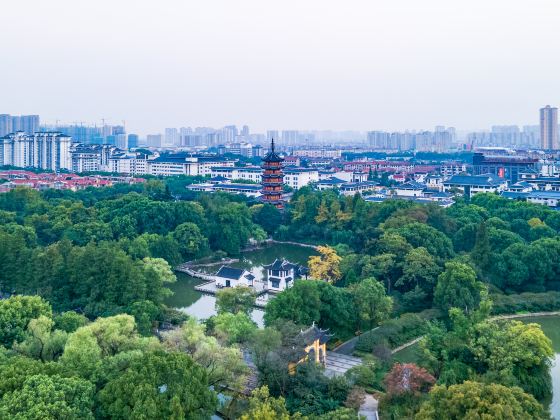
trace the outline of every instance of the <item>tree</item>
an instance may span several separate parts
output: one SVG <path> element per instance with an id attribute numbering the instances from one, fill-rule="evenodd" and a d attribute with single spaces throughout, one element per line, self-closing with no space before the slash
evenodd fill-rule
<path id="1" fill-rule="evenodd" d="M 259 225 L 270 235 L 274 233 L 282 223 L 282 213 L 274 206 L 270 204 L 266 203 L 267 204 L 259 204 L 255 205 L 250 208 L 252 215 L 253 222 Z"/>
<path id="2" fill-rule="evenodd" d="M 365 401 L 365 392 L 364 388 L 358 387 L 353 387 L 350 391 L 346 400 L 344 404 L 346 407 L 351 408 L 357 411 Z"/>
<path id="3" fill-rule="evenodd" d="M 142 336 L 150 336 L 153 332 L 154 325 L 157 319 L 161 316 L 162 312 L 161 308 L 153 302 L 149 300 L 143 300 L 135 302 L 127 308 L 127 313 L 133 315 L 139 332 Z"/>
<path id="4" fill-rule="evenodd" d="M 324 280 L 330 283 L 336 283 L 342 276 L 340 269 L 340 265 L 341 259 L 333 248 L 326 246 L 319 246 L 317 249 L 321 256 L 311 256 L 308 263 L 311 277 L 320 280 Z"/>
<path id="5" fill-rule="evenodd" d="M 204 325 L 198 324 L 195 319 L 189 318 L 180 328 L 164 334 L 164 344 L 168 349 L 185 353 L 191 356 L 195 362 L 205 368 L 207 372 L 209 385 L 216 387 L 226 387 L 239 391 L 243 390 L 246 381 L 247 367 L 238 348 L 221 345 L 216 338 L 206 335 Z"/>
<path id="6" fill-rule="evenodd" d="M 552 383 L 550 373 L 550 362 L 553 352 L 551 341 L 543 332 L 538 324 L 525 324 L 518 321 L 511 321 L 499 322 L 485 321 L 475 325 L 470 334 L 469 349 L 472 353 L 476 361 L 476 365 L 481 371 L 481 366 L 485 368 L 484 376 L 505 385 L 513 384 L 520 387 L 540 400 L 550 397 L 552 393 Z"/>
<path id="7" fill-rule="evenodd" d="M 355 307 L 358 314 L 357 318 L 359 323 L 358 330 L 370 329 L 389 317 L 392 307 L 392 299 L 386 295 L 384 285 L 373 278 L 367 278 L 356 284 L 351 286 L 351 290 L 354 298 Z"/>
<path id="8" fill-rule="evenodd" d="M 412 250 L 406 255 L 403 263 L 402 274 L 401 278 L 394 284 L 397 286 L 420 287 L 431 295 L 435 286 L 437 278 L 441 271 L 440 267 L 435 261 L 432 255 L 423 247 L 419 247 Z"/>
<path id="9" fill-rule="evenodd" d="M 173 233 L 174 239 L 178 242 L 180 251 L 184 259 L 196 257 L 208 248 L 208 242 L 206 238 L 202 233 L 200 229 L 196 224 L 189 222 L 178 225 Z"/>
<path id="10" fill-rule="evenodd" d="M 248 315 L 242 312 L 234 314 L 232 313 L 219 313 L 214 319 L 214 330 L 218 338 L 229 344 L 247 342 L 253 333 L 257 328 L 257 326 Z"/>
<path id="11" fill-rule="evenodd" d="M 96 380 L 104 359 L 115 356 L 121 352 L 139 350 L 143 350 L 156 346 L 157 339 L 153 337 L 145 338 L 138 335 L 133 316 L 121 314 L 116 316 L 104 318 L 98 318 L 95 322 L 80 328 L 69 336 L 60 361 L 63 367 L 69 372 L 87 379 Z"/>
<path id="12" fill-rule="evenodd" d="M 79 328 L 86 325 L 90 321 L 83 315 L 77 313 L 73 311 L 68 311 L 60 314 L 54 317 L 54 328 L 60 330 L 70 333 L 74 332 Z"/>
<path id="13" fill-rule="evenodd" d="M 453 307 L 459 308 L 466 313 L 473 311 L 479 306 L 484 288 L 483 284 L 476 279 L 476 275 L 473 269 L 468 265 L 456 261 L 452 261 L 445 264 L 445 270 L 438 278 L 438 282 L 435 290 L 434 301 L 436 305 L 446 312 Z"/>
<path id="14" fill-rule="evenodd" d="M 265 323 L 268 327 L 278 319 L 289 320 L 301 326 L 308 326 L 315 322 L 322 328 L 329 328 L 334 332 L 343 335 L 354 333 L 357 323 L 356 318 L 357 314 L 354 307 L 353 296 L 349 289 L 337 287 L 325 282 L 310 280 L 300 280 L 295 282 L 294 286 L 283 291 L 267 304 L 264 317 Z"/>
<path id="15" fill-rule="evenodd" d="M 387 393 L 394 395 L 409 393 L 415 394 L 428 391 L 435 382 L 437 380 L 424 369 L 412 363 L 402 364 L 396 363 L 385 377 L 385 382 Z"/>
<path id="16" fill-rule="evenodd" d="M 550 417 L 541 404 L 536 401 L 532 396 L 525 393 L 518 387 L 509 388 L 499 384 L 486 384 L 467 381 L 461 384 L 448 387 L 442 386 L 435 386 L 429 394 L 429 398 L 422 406 L 416 417 L 417 420 L 456 420 L 469 418 L 476 419 L 515 420 L 525 418 L 548 420 Z"/>
<path id="17" fill-rule="evenodd" d="M 245 286 L 237 286 L 239 287 L 226 288 L 218 291 L 216 295 L 216 309 L 219 314 L 226 312 L 236 314 L 240 312 L 249 315 L 252 311 L 256 299 L 256 295 L 253 289 Z"/>
<path id="18" fill-rule="evenodd" d="M 68 335 L 65 331 L 57 330 L 53 331 L 54 321 L 46 316 L 42 315 L 38 318 L 30 321 L 27 328 L 27 337 L 20 343 L 14 344 L 14 349 L 18 352 L 43 361 L 47 361 L 56 360 L 62 354 Z"/>
<path id="19" fill-rule="evenodd" d="M 251 397 L 249 399 L 249 409 L 241 416 L 241 420 L 290 420 L 291 416 L 286 407 L 284 397 L 275 398 L 270 395 L 268 387 L 266 385 L 252 391 Z"/>
<path id="20" fill-rule="evenodd" d="M 195 363 L 188 355 L 175 352 L 165 352 L 160 350 L 146 353 L 140 358 L 132 361 L 130 365 L 125 371 L 108 382 L 98 395 L 101 413 L 105 416 L 114 419 L 134 419 L 171 418 L 175 415 L 180 414 L 181 418 L 198 419 L 208 419 L 214 412 L 217 402 L 214 392 L 209 389 L 207 373 L 203 368 Z"/>
<path id="21" fill-rule="evenodd" d="M 94 385 L 84 380 L 76 378 L 65 378 L 58 376 L 34 375 L 28 377 L 23 384 L 22 388 L 6 393 L 0 401 L 0 418 L 19 420 L 62 419 L 76 419 L 93 420 Z"/>
<path id="22" fill-rule="evenodd" d="M 485 222 L 482 222 L 478 225 L 476 235 L 475 244 L 471 252 L 471 257 L 477 266 L 484 270 L 488 269 L 491 259 L 491 252 L 492 250 L 490 244 L 487 227 Z"/>
<path id="23" fill-rule="evenodd" d="M 15 342 L 22 341 L 26 336 L 26 332 L 29 322 L 33 319 L 38 318 L 42 315 L 48 318 L 52 318 L 52 311 L 50 305 L 40 297 L 36 296 L 13 296 L 8 299 L 0 300 L 0 344 L 9 347 Z"/>

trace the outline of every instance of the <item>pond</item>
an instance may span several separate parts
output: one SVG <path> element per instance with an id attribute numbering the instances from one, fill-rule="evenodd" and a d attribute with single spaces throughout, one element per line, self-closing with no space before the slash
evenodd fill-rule
<path id="1" fill-rule="evenodd" d="M 171 307 L 175 308 L 200 319 L 205 319 L 216 314 L 215 307 L 215 296 L 204 294 L 198 291 L 194 290 L 194 286 L 205 282 L 200 279 L 194 278 L 186 274 L 177 272 L 177 282 L 171 285 L 170 289 L 175 293 L 166 300 L 166 304 Z M 306 265 L 309 257 L 316 254 L 314 249 L 300 246 L 283 244 L 274 244 L 264 248 L 243 253 L 239 259 L 241 261 L 230 264 L 230 266 L 247 269 L 260 281 L 264 278 L 264 271 L 263 266 L 271 263 L 277 258 L 285 258 L 291 262 Z M 263 325 L 264 310 L 260 309 L 254 309 L 252 313 L 252 318 L 259 326 Z M 220 264 L 207 270 L 216 272 L 220 268 Z"/>

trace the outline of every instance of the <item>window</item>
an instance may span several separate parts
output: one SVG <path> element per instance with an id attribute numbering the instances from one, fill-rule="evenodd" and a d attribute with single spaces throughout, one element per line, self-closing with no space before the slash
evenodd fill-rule
<path id="1" fill-rule="evenodd" d="M 274 288 L 279 288 L 279 280 L 277 279 L 271 279 L 271 287 Z"/>

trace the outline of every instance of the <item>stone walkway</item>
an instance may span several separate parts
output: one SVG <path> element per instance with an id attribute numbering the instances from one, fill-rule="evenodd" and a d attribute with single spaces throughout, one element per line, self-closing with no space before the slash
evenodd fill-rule
<path id="1" fill-rule="evenodd" d="M 378 402 L 371 394 L 366 394 L 364 403 L 361 406 L 359 412 L 358 411 L 359 416 L 364 416 L 368 420 L 378 420 Z"/>
<path id="2" fill-rule="evenodd" d="M 325 368 L 325 375 L 329 377 L 339 376 L 344 375 L 347 371 L 353 367 L 358 366 L 362 364 L 362 360 L 359 358 L 337 353 L 329 351 L 327 351 L 327 362 Z"/>

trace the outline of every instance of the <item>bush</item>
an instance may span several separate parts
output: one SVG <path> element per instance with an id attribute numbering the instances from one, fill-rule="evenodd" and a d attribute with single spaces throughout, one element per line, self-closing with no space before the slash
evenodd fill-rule
<path id="1" fill-rule="evenodd" d="M 367 332 L 360 336 L 356 348 L 357 351 L 371 353 L 374 349 L 384 345 L 394 348 L 398 347 L 424 334 L 427 329 L 427 321 L 439 317 L 440 313 L 436 310 L 427 310 L 417 314 L 409 313 L 404 314 L 398 318 L 389 320 L 383 323 L 379 328 Z"/>
<path id="2" fill-rule="evenodd" d="M 523 311 L 532 312 L 543 312 L 560 310 L 560 292 L 552 291 L 544 293 L 525 293 L 508 295 L 498 294 L 494 294 L 490 297 L 493 302 L 492 313 L 497 315 L 502 314 L 512 314 Z"/>

